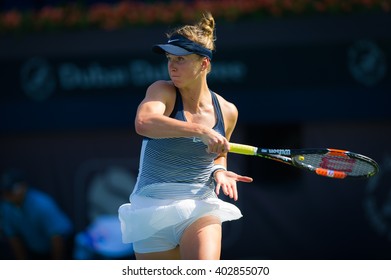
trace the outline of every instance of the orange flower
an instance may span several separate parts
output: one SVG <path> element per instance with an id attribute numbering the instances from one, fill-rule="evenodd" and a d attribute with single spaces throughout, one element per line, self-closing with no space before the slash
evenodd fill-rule
<path id="1" fill-rule="evenodd" d="M 256 18 L 271 17 L 282 17 L 286 15 L 300 15 L 306 13 L 333 13 L 337 12 L 345 14 L 365 10 L 369 11 L 374 10 L 389 13 L 391 9 L 391 0 L 263 0 L 244 0 L 240 1 L 232 0 L 205 0 L 183 1 L 178 0 L 149 2 L 132 1 L 123 0 L 114 4 L 100 3 L 84 8 L 74 4 L 65 4 L 60 7 L 47 6 L 36 12 L 31 11 L 21 12 L 14 10 L 0 13 L 0 31 L 9 31 L 18 30 L 26 27 L 30 30 L 61 29 L 79 27 L 86 27 L 101 28 L 110 30 L 137 25 L 163 24 L 168 25 L 176 23 L 191 23 L 205 11 L 210 11 L 214 16 L 216 20 L 236 21 L 248 17 Z"/>
<path id="2" fill-rule="evenodd" d="M 14 29 L 20 27 L 22 20 L 22 16 L 19 12 L 15 10 L 11 10 L 3 14 L 0 18 L 1 25 L 2 25 L 7 29 Z"/>
<path id="3" fill-rule="evenodd" d="M 42 21 L 40 22 L 45 22 L 57 24 L 62 22 L 64 18 L 64 9 L 60 7 L 57 7 L 45 6 L 36 14 L 37 20 Z"/>

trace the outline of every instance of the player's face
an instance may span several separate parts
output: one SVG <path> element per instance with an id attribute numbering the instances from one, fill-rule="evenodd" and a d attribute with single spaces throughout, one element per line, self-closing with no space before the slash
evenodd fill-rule
<path id="1" fill-rule="evenodd" d="M 194 54 L 183 56 L 177 56 L 169 54 L 166 55 L 168 62 L 168 67 L 169 75 L 174 84 L 178 87 L 184 86 L 189 82 L 197 80 L 199 77 L 201 72 L 202 60 L 200 56 Z"/>

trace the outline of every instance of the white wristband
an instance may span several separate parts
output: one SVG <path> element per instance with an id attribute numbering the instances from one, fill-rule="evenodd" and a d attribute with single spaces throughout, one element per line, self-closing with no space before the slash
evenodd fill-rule
<path id="1" fill-rule="evenodd" d="M 226 167 L 222 165 L 218 164 L 217 164 L 213 166 L 212 169 L 211 176 L 212 174 L 213 179 L 215 179 L 215 177 L 214 176 L 216 171 L 220 170 L 227 171 Z"/>

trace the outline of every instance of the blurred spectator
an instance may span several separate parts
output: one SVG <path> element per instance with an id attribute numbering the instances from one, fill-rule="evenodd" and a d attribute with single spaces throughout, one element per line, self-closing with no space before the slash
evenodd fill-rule
<path id="1" fill-rule="evenodd" d="M 103 215 L 96 218 L 87 228 L 87 229 L 77 234 L 75 238 L 75 248 L 73 258 L 77 260 L 88 259 L 134 259 L 133 244 L 123 244 L 121 234 L 120 223 L 117 215 Z"/>
<path id="2" fill-rule="evenodd" d="M 24 175 L 20 170 L 7 170 L 1 175 L 0 188 L 0 207 L 1 227 L 5 238 L 9 245 L 11 258 L 20 259 L 68 259 L 70 255 L 70 243 L 72 239 L 73 227 L 69 219 L 49 195 L 29 185 Z"/>
<path id="3" fill-rule="evenodd" d="M 119 218 L 118 220 L 118 206 L 128 201 L 130 192 L 135 183 L 134 175 L 127 168 L 119 166 L 110 166 L 101 172 L 97 172 L 88 185 L 87 202 L 88 217 L 90 222 L 86 229 L 76 234 L 75 239 L 73 258 L 77 260 L 86 259 L 134 259 L 133 245 L 130 243 L 126 244 L 122 242 L 122 237 Z"/>

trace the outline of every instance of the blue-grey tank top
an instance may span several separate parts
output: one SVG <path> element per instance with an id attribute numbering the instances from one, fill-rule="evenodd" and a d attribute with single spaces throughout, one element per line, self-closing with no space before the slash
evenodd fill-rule
<path id="1" fill-rule="evenodd" d="M 164 138 L 154 139 L 145 137 L 142 142 L 141 152 L 138 178 L 133 193 L 150 197 L 163 198 L 181 197 L 182 190 L 185 197 L 189 196 L 188 191 L 196 192 L 200 198 L 214 188 L 214 183 L 211 174 L 215 159 L 218 155 L 206 151 L 207 146 L 199 139 L 195 137 Z M 215 93 L 210 91 L 217 121 L 213 129 L 225 137 L 225 126 L 219 102 Z M 178 89 L 176 89 L 176 99 L 174 107 L 170 117 L 186 122 L 181 95 Z M 170 192 L 175 189 L 174 193 Z"/>

